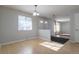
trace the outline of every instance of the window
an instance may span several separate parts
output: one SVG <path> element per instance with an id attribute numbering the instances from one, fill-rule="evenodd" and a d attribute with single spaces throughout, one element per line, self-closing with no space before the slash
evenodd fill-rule
<path id="1" fill-rule="evenodd" d="M 18 30 L 32 30 L 32 18 L 19 15 L 18 18 Z"/>
<path id="2" fill-rule="evenodd" d="M 58 22 L 57 21 L 55 25 L 54 23 L 54 31 L 55 33 L 59 33 L 60 31 L 60 23 Z"/>
<path id="3" fill-rule="evenodd" d="M 60 30 L 60 23 L 58 22 L 56 22 L 56 32 L 58 32 L 59 34 Z"/>

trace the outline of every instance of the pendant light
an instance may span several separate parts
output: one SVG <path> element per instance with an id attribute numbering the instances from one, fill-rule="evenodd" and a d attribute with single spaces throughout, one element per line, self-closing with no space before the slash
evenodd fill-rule
<path id="1" fill-rule="evenodd" d="M 33 16 L 39 16 L 39 12 L 37 12 L 36 8 L 37 10 L 37 5 L 33 5 L 35 6 L 35 9 L 33 13 Z"/>

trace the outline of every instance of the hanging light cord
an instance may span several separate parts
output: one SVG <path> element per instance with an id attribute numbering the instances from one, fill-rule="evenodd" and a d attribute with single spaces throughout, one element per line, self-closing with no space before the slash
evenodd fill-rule
<path id="1" fill-rule="evenodd" d="M 35 16 L 39 16 L 39 13 L 37 11 L 37 5 L 33 5 L 35 6 L 35 9 L 33 15 Z"/>
<path id="2" fill-rule="evenodd" d="M 35 12 L 37 8 L 37 5 L 35 5 Z"/>

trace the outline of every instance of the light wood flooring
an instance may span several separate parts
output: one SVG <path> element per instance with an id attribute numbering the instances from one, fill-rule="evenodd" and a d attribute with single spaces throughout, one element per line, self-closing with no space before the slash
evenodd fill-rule
<path id="1" fill-rule="evenodd" d="M 33 39 L 31 40 L 27 40 L 20 42 L 19 42 L 12 44 L 7 45 L 3 45 L 0 49 L 1 54 L 62 54 L 66 53 L 64 54 L 75 53 L 79 53 L 79 43 L 72 43 L 68 42 L 63 46 L 65 47 L 63 47 L 59 50 L 58 51 L 54 51 L 48 48 L 44 47 L 40 45 L 38 45 L 42 42 L 46 42 L 44 40 L 38 39 Z"/>

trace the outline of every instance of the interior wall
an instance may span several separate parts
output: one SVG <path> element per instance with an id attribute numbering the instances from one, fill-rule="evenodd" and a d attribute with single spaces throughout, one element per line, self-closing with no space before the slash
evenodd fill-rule
<path id="1" fill-rule="evenodd" d="M 51 21 L 53 20 L 45 18 L 40 18 L 39 22 L 38 24 L 39 24 L 38 28 L 39 26 L 38 30 L 39 28 L 38 33 L 38 37 L 41 39 L 45 40 L 50 41 L 51 31 L 51 23 L 52 25 Z M 40 22 L 41 21 L 43 21 L 43 23 Z M 47 21 L 47 23 L 44 22 Z"/>
<path id="2" fill-rule="evenodd" d="M 77 14 L 74 14 L 74 36 L 75 34 L 74 38 L 74 42 L 75 42 L 79 43 L 79 13 L 75 13 Z"/>
<path id="3" fill-rule="evenodd" d="M 51 41 L 50 39 L 52 38 L 50 36 L 52 35 L 49 33 L 51 33 L 49 29 L 44 29 L 46 30 L 41 29 L 40 31 L 39 29 L 39 38 L 44 40 Z"/>
<path id="4" fill-rule="evenodd" d="M 39 30 L 42 29 L 50 29 L 51 19 L 40 18 L 38 21 L 39 23 L 38 22 L 39 26 Z M 49 23 L 45 24 L 45 22 L 46 21 Z M 43 21 L 43 23 L 40 23 L 40 21 Z"/>
<path id="5" fill-rule="evenodd" d="M 1 41 L 2 37 L 2 33 L 1 30 L 2 32 L 1 25 L 1 18 L 2 14 L 1 16 L 2 13 L 0 8 L 0 43 L 2 40 Z"/>
<path id="6" fill-rule="evenodd" d="M 51 36 L 55 36 L 54 29 L 55 17 L 53 16 L 50 22 L 50 26 L 51 32 Z"/>
<path id="7" fill-rule="evenodd" d="M 70 34 L 70 22 L 62 22 L 64 23 L 60 22 L 60 32 L 66 33 Z"/>
<path id="8" fill-rule="evenodd" d="M 34 17 L 31 15 L 20 11 L 7 8 L 3 7 L 0 7 L 0 43 L 3 43 L 11 41 L 19 40 L 26 39 L 34 37 L 37 37 L 38 32 L 37 34 L 38 30 L 38 23 L 37 25 L 38 19 L 41 19 L 38 17 Z M 29 17 L 33 18 L 32 19 L 32 22 L 33 26 L 32 24 L 33 29 L 30 31 L 18 31 L 18 15 L 23 15 Z"/>
<path id="9" fill-rule="evenodd" d="M 71 32 L 70 36 L 71 34 L 70 40 L 71 38 L 71 42 L 76 43 L 74 42 L 79 42 L 79 13 L 75 13 L 75 14 L 70 15 L 70 20 L 71 18 L 70 25 L 70 34 Z"/>

